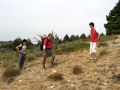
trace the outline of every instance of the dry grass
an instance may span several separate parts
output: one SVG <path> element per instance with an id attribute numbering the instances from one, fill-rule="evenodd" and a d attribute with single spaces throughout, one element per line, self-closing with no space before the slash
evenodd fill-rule
<path id="1" fill-rule="evenodd" d="M 107 55 L 109 53 L 105 50 L 107 49 L 102 49 L 99 54 L 100 56 Z"/>
<path id="2" fill-rule="evenodd" d="M 102 47 L 107 47 L 108 45 L 108 43 L 106 42 L 102 42 L 97 46 Z"/>
<path id="3" fill-rule="evenodd" d="M 60 81 L 64 79 L 62 74 L 58 73 L 54 73 L 50 75 L 49 74 L 48 78 L 54 81 Z"/>
<path id="4" fill-rule="evenodd" d="M 12 83 L 13 82 L 15 77 L 20 74 L 20 71 L 16 69 L 14 69 L 8 68 L 8 70 L 7 68 L 3 74 L 3 79 L 5 82 Z"/>
<path id="5" fill-rule="evenodd" d="M 76 87 L 72 87 L 68 85 L 66 85 L 61 87 L 57 90 L 76 90 Z"/>
<path id="6" fill-rule="evenodd" d="M 113 75 L 112 79 L 116 82 L 120 82 L 120 74 L 116 75 Z"/>
<path id="7" fill-rule="evenodd" d="M 73 74 L 77 75 L 83 72 L 82 67 L 79 65 L 75 65 L 73 68 L 72 73 L 73 71 Z"/>

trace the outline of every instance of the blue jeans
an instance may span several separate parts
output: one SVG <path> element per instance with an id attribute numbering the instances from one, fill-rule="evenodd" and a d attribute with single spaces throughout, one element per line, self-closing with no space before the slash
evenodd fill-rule
<path id="1" fill-rule="evenodd" d="M 20 54 L 19 56 L 18 67 L 21 71 L 23 68 L 26 57 L 26 54 Z"/>

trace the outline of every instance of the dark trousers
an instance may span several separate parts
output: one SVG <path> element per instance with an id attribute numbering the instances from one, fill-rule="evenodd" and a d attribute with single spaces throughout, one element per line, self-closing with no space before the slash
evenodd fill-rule
<path id="1" fill-rule="evenodd" d="M 19 56 L 18 67 L 21 71 L 23 68 L 26 57 L 26 55 L 24 54 L 20 54 Z"/>

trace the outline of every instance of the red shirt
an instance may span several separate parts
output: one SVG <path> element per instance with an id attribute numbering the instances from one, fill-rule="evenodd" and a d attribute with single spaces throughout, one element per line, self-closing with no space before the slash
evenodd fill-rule
<path id="1" fill-rule="evenodd" d="M 47 49 L 52 49 L 52 40 L 50 39 L 48 39 L 48 36 L 44 41 L 44 45 L 45 45 Z"/>
<path id="2" fill-rule="evenodd" d="M 93 27 L 91 30 L 91 40 L 90 41 L 95 43 L 96 41 L 97 43 L 97 39 L 98 35 L 95 29 Z"/>

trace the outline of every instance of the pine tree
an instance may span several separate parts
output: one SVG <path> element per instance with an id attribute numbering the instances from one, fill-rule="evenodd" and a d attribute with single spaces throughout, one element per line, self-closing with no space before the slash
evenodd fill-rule
<path id="1" fill-rule="evenodd" d="M 119 0 L 115 7 L 111 10 L 108 16 L 106 16 L 106 18 L 108 22 L 109 23 L 105 24 L 105 28 L 106 28 L 107 35 L 110 35 L 115 34 L 113 35 L 118 34 L 120 34 L 120 0 Z"/>
<path id="2" fill-rule="evenodd" d="M 89 34 L 87 37 L 87 39 L 90 39 L 91 35 Z"/>
<path id="3" fill-rule="evenodd" d="M 66 34 L 63 40 L 64 42 L 69 41 L 70 41 L 70 39 L 68 35 Z"/>
<path id="4" fill-rule="evenodd" d="M 84 34 L 83 33 L 80 37 L 80 39 L 86 39 L 86 35 Z"/>
<path id="5" fill-rule="evenodd" d="M 71 35 L 70 37 L 70 41 L 75 41 L 75 35 Z"/>

